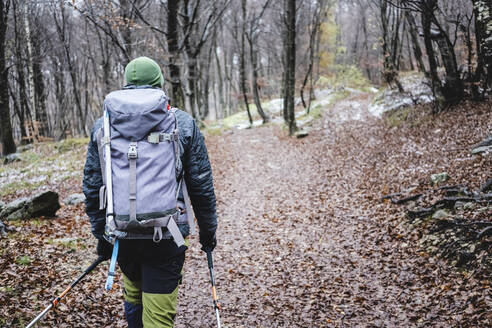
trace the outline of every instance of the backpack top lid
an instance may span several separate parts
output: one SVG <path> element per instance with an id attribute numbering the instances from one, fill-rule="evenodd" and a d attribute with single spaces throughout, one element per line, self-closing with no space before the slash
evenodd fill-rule
<path id="1" fill-rule="evenodd" d="M 135 89 L 125 89 L 112 92 L 107 95 L 104 102 L 104 109 L 109 112 L 111 126 L 125 138 L 134 141 L 138 141 L 144 138 L 158 125 L 170 115 L 166 109 L 168 99 L 163 90 L 150 88 L 137 88 Z"/>

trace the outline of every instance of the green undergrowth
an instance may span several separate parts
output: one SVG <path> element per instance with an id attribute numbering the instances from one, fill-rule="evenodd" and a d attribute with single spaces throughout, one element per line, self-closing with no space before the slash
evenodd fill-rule
<path id="1" fill-rule="evenodd" d="M 52 244 L 59 245 L 70 250 L 75 251 L 81 249 L 85 249 L 86 247 L 82 242 L 82 238 L 66 238 L 62 239 L 49 239 L 47 243 Z"/>
<path id="2" fill-rule="evenodd" d="M 360 70 L 360 69 L 355 66 L 349 65 L 333 65 L 327 74 L 320 77 L 317 82 L 317 87 L 322 88 L 334 88 L 332 89 L 346 88 L 346 87 L 360 90 L 366 92 L 368 92 L 371 87 L 371 84 Z"/>
<path id="3" fill-rule="evenodd" d="M 34 144 L 32 148 L 18 154 L 21 161 L 12 163 L 5 165 L 0 165 L 0 197 L 4 197 L 11 194 L 20 194 L 36 190 L 41 186 L 64 181 L 72 177 L 81 175 L 89 138 L 77 138 L 75 139 L 68 139 L 58 142 L 46 142 Z"/>
<path id="4" fill-rule="evenodd" d="M 66 139 L 59 142 L 55 144 L 55 149 L 57 149 L 59 153 L 62 153 L 82 147 L 87 145 L 89 141 L 89 138 L 73 138 L 69 139 Z"/>
<path id="5" fill-rule="evenodd" d="M 345 88 L 358 90 L 364 92 L 370 92 L 372 87 L 370 83 L 361 71 L 356 66 L 342 65 L 332 65 L 327 73 L 319 78 L 316 84 L 316 89 L 328 89 L 332 91 L 327 97 L 331 97 L 328 103 L 325 101 L 322 106 L 318 102 L 324 99 L 318 99 L 314 102 L 310 112 L 297 118 L 298 121 L 307 120 L 311 121 L 320 118 L 325 110 L 328 106 L 349 96 L 351 92 Z M 204 122 L 204 133 L 209 136 L 216 136 L 220 135 L 225 131 L 229 130 L 241 124 L 249 124 L 249 119 L 246 110 L 241 111 L 219 120 L 215 122 Z M 261 119 L 255 104 L 250 104 L 250 111 L 253 121 L 257 121 Z M 266 99 L 262 104 L 263 109 L 268 113 L 275 102 Z M 298 106 L 296 112 L 304 111 L 303 106 Z M 276 116 L 281 115 L 277 112 Z"/>
<path id="6" fill-rule="evenodd" d="M 26 191 L 34 190 L 38 188 L 44 184 L 44 181 L 32 182 L 21 180 L 20 181 L 16 181 L 5 184 L 0 191 L 0 197 L 6 196 L 19 190 L 28 190 Z"/>
<path id="7" fill-rule="evenodd" d="M 32 261 L 29 257 L 30 256 L 22 256 L 16 259 L 17 264 L 21 265 L 26 266 L 30 265 Z"/>
<path id="8" fill-rule="evenodd" d="M 346 98 L 350 95 L 350 92 L 342 89 L 342 90 L 336 92 L 332 94 L 332 98 L 328 104 L 323 105 L 319 104 L 314 104 L 316 105 L 312 106 L 309 112 L 297 118 L 298 121 L 309 120 L 314 120 L 318 119 L 322 117 L 324 112 L 327 108 L 329 106 L 337 102 Z"/>
<path id="9" fill-rule="evenodd" d="M 429 105 L 421 105 L 423 106 L 410 107 L 406 107 L 392 110 L 385 112 L 382 116 L 386 123 L 390 127 L 399 127 L 404 126 L 417 127 L 432 118 L 430 117 L 432 109 Z"/>
<path id="10" fill-rule="evenodd" d="M 205 121 L 204 124 L 205 128 L 204 129 L 205 134 L 209 136 L 219 136 L 225 131 L 229 130 L 238 125 L 246 123 L 249 123 L 249 118 L 246 110 L 245 109 L 241 111 L 219 120 L 214 122 L 208 122 L 208 125 Z M 256 105 L 250 103 L 249 108 L 253 121 L 261 119 L 260 115 L 258 113 Z M 268 105 L 263 103 L 262 102 L 262 107 L 267 110 Z"/>

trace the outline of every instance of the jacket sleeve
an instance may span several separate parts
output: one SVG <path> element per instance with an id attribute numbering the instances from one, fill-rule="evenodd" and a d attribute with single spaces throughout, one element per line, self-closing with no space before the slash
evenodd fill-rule
<path id="1" fill-rule="evenodd" d="M 217 226 L 216 200 L 213 183 L 212 171 L 203 137 L 194 120 L 190 119 L 186 123 L 187 134 L 183 143 L 184 152 L 183 157 L 183 167 L 185 180 L 198 224 L 200 232 L 200 242 L 206 242 L 215 237 Z M 183 127 L 180 126 L 180 132 Z"/>
<path id="2" fill-rule="evenodd" d="M 94 124 L 91 133 L 91 137 L 89 142 L 86 160 L 84 168 L 83 191 L 86 197 L 85 206 L 86 204 L 86 212 L 89 218 L 91 225 L 91 229 L 94 236 L 99 239 L 103 238 L 105 223 L 105 211 L 99 209 L 99 191 L 103 183 L 102 175 L 97 144 L 96 132 L 102 125 L 101 119 Z"/>

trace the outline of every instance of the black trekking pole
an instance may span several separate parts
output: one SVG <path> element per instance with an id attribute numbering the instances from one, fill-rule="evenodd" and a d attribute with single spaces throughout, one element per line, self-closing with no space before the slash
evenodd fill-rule
<path id="1" fill-rule="evenodd" d="M 217 323 L 218 328 L 221 328 L 221 324 L 219 312 L 220 306 L 217 295 L 213 270 L 213 260 L 212 253 L 211 251 L 207 251 L 207 257 L 210 276 L 210 280 L 212 288 L 212 295 L 214 307 L 216 315 Z"/>
<path id="2" fill-rule="evenodd" d="M 27 325 L 26 328 L 30 328 L 34 326 L 40 319 L 44 317 L 49 310 L 57 306 L 63 297 L 76 285 L 87 275 L 93 270 L 101 263 L 106 260 L 102 257 L 98 257 L 83 273 L 81 276 L 80 276 L 57 297 L 51 301 L 50 305 L 45 308 L 42 312 Z"/>

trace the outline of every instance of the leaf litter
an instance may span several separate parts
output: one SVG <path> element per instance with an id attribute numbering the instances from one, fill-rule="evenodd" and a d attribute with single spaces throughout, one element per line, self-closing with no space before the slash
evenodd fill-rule
<path id="1" fill-rule="evenodd" d="M 491 326 L 490 268 L 473 266 L 478 262 L 470 262 L 468 267 L 458 268 L 448 261 L 427 251 L 420 240 L 430 236 L 426 226 L 409 224 L 404 207 L 380 200 L 382 196 L 401 192 L 421 193 L 432 188 L 429 183 L 429 175 L 446 171 L 451 177 L 451 183 L 478 189 L 491 175 L 491 155 L 471 156 L 468 148 L 491 133 L 490 104 L 465 103 L 438 116 L 423 115 L 417 125 L 407 124 L 394 128 L 360 110 L 368 107 L 370 99 L 365 95 L 356 95 L 342 106 L 335 104 L 326 111 L 322 119 L 311 124 L 309 137 L 302 139 L 288 138 L 280 127 L 270 126 L 243 130 L 206 138 L 214 173 L 219 217 L 218 246 L 214 253 L 218 292 L 222 305 L 222 317 L 225 327 L 390 327 L 394 326 L 425 327 L 475 326 L 486 327 Z M 0 327 L 23 327 L 95 259 L 95 244 L 82 205 L 63 206 L 57 218 L 5 223 L 10 227 L 8 237 L 0 240 Z M 103 264 L 70 293 L 56 310 L 51 312 L 40 322 L 39 327 L 125 327 L 121 280 L 117 278 L 114 290 L 108 293 L 103 290 L 107 264 Z M 215 320 L 210 296 L 206 259 L 194 235 L 186 258 L 184 278 L 181 286 L 176 327 L 213 327 Z M 47 186 L 60 192 L 61 198 L 81 190 L 80 175 Z M 71 153 L 73 169 L 81 170 L 84 162 L 80 149 L 63 154 L 67 159 Z M 340 111 L 356 110 L 356 120 L 347 119 Z M 484 211 L 477 219 L 473 213 L 468 219 L 490 220 L 490 212 Z M 490 240 L 481 255 L 490 259 Z M 15 198 L 32 192 L 17 189 Z M 20 173 L 21 165 L 15 162 L 15 170 Z M 353 109 L 354 100 L 363 105 Z M 12 200 L 12 196 L 6 195 L 3 200 Z M 336 117 L 345 117 L 341 123 Z"/>

